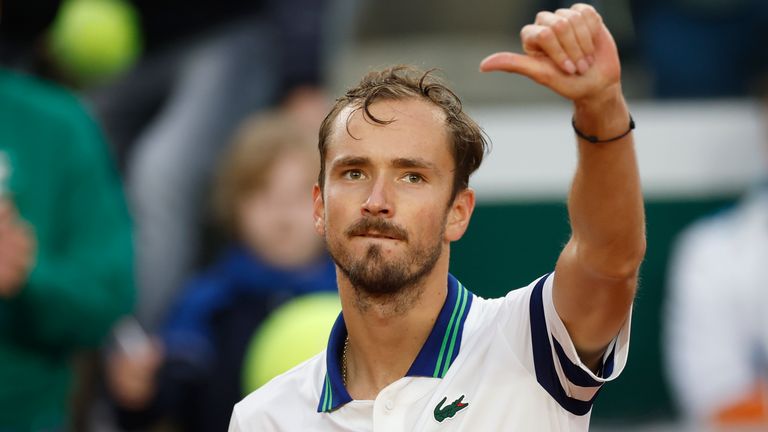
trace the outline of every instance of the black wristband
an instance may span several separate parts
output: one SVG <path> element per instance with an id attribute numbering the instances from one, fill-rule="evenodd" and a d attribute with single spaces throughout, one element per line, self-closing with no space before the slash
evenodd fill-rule
<path id="1" fill-rule="evenodd" d="M 596 136 L 592 135 L 588 135 L 582 132 L 577 128 L 575 123 L 575 119 L 572 118 L 572 125 L 573 129 L 577 136 L 591 143 L 606 143 L 615 141 L 625 137 L 633 130 L 635 129 L 635 123 L 630 113 L 629 120 L 629 126 L 627 131 L 618 136 L 607 139 L 601 140 Z"/>

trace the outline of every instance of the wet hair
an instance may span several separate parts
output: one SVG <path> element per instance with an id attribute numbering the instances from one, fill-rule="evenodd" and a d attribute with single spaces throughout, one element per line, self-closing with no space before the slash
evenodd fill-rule
<path id="1" fill-rule="evenodd" d="M 333 126 L 340 112 L 350 106 L 363 111 L 365 116 L 377 124 L 385 125 L 395 121 L 377 118 L 370 111 L 370 106 L 378 101 L 389 100 L 417 99 L 426 101 L 440 108 L 445 115 L 448 134 L 455 165 L 451 202 L 459 191 L 468 187 L 470 175 L 478 169 L 489 147 L 489 143 L 483 130 L 463 111 L 460 99 L 443 81 L 434 75 L 434 69 L 425 71 L 406 65 L 398 65 L 381 70 L 368 72 L 357 85 L 347 90 L 345 94 L 336 100 L 335 104 L 322 123 L 319 133 L 318 147 L 320 155 L 320 168 L 318 183 L 320 187 L 324 188 L 325 160 L 329 138 L 333 131 Z"/>

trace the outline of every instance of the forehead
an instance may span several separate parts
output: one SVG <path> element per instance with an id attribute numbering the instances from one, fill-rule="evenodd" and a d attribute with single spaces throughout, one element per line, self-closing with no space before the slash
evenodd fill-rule
<path id="1" fill-rule="evenodd" d="M 357 105 L 345 107 L 336 118 L 330 136 L 326 157 L 330 161 L 337 157 L 354 156 L 380 157 L 389 159 L 409 157 L 427 159 L 438 165 L 453 162 L 445 113 L 437 106 L 429 102 L 413 98 L 399 100 L 379 100 L 369 106 L 369 110 L 378 120 L 393 121 L 388 124 L 378 124 L 364 114 L 364 110 Z"/>

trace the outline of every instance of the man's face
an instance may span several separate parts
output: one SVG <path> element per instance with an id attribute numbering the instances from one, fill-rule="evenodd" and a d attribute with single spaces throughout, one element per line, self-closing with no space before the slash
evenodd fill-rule
<path id="1" fill-rule="evenodd" d="M 372 114 L 379 119 L 395 121 L 387 125 L 379 125 L 364 117 L 363 111 L 349 107 L 341 112 L 335 122 L 325 157 L 326 167 L 324 192 L 315 185 L 315 228 L 325 238 L 331 255 L 342 272 L 356 288 L 373 297 L 391 295 L 416 284 L 432 271 L 439 259 L 448 256 L 444 246 L 460 237 L 466 227 L 464 221 L 457 224 L 456 203 L 450 203 L 455 165 L 451 154 L 444 113 L 437 107 L 416 98 L 396 101 L 378 101 L 369 108 Z M 461 206 L 466 207 L 466 195 L 472 191 L 464 191 L 460 196 Z M 457 212 L 468 221 L 468 213 L 464 209 Z"/>

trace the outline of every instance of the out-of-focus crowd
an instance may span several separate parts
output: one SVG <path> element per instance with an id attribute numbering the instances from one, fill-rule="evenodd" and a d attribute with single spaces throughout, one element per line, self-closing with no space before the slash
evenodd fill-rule
<path id="1" fill-rule="evenodd" d="M 324 62 L 362 5 L 352 0 L 230 0 L 214 2 L 169 0 L 0 0 L 0 430 L 225 430 L 234 403 L 244 396 L 243 365 L 254 332 L 276 307 L 305 294 L 335 291 L 335 269 L 311 223 L 311 189 L 318 176 L 317 129 L 332 99 L 324 88 Z M 701 221 L 684 233 L 675 252 L 667 304 L 667 343 L 672 381 L 686 418 L 709 426 L 768 425 L 768 185 L 759 182 L 735 208 Z M 637 0 L 628 3 L 637 37 L 628 51 L 644 61 L 653 78 L 653 95 L 658 98 L 735 97 L 758 94 L 768 58 L 757 42 L 768 38 L 768 4 L 758 0 Z M 563 6 L 559 1 L 532 1 L 531 9 Z M 108 29 L 88 29 L 89 17 Z"/>

